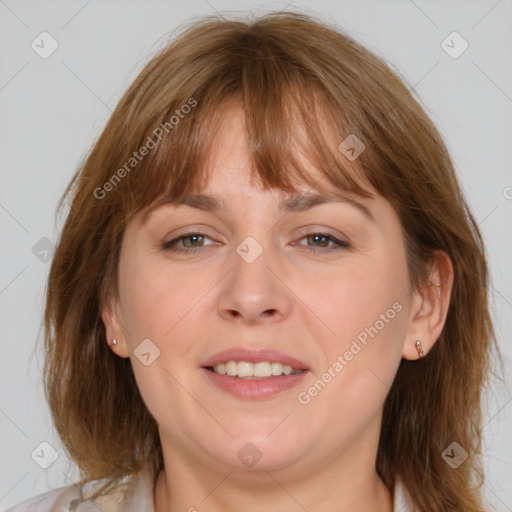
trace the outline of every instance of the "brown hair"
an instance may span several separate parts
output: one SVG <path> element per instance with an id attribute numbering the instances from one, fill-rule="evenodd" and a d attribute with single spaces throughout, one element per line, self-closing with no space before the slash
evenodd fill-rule
<path id="1" fill-rule="evenodd" d="M 45 386 L 55 425 L 72 460 L 79 466 L 84 481 L 103 478 L 112 484 L 137 471 L 150 460 L 157 469 L 163 465 L 157 426 L 139 394 L 129 359 L 119 358 L 108 348 L 100 312 L 106 298 L 117 293 L 117 263 L 124 230 L 134 214 L 205 185 L 205 163 L 228 102 L 235 102 L 243 107 L 254 166 L 264 186 L 294 191 L 294 179 L 321 188 L 295 156 L 301 150 L 329 183 L 356 194 L 369 195 L 361 184 L 365 179 L 392 204 L 401 220 L 412 287 L 425 285 L 426 269 L 436 250 L 446 251 L 452 261 L 455 275 L 450 305 L 444 330 L 431 352 L 421 361 L 403 360 L 385 403 L 376 469 L 390 490 L 399 477 L 411 493 L 414 502 L 422 511 L 481 511 L 479 491 L 484 477 L 479 459 L 482 424 L 480 394 L 488 375 L 491 349 L 495 339 L 487 302 L 488 272 L 481 235 L 459 187 L 450 157 L 439 132 L 401 80 L 381 59 L 338 30 L 305 15 L 287 12 L 268 14 L 250 22 L 209 17 L 195 22 L 150 61 L 123 96 L 96 144 L 67 189 L 60 206 L 69 197 L 69 211 L 50 270 L 45 317 Z M 355 166 L 350 163 L 337 146 L 351 133 L 366 145 Z M 455 440 L 471 455 L 456 471 L 440 455 Z"/>

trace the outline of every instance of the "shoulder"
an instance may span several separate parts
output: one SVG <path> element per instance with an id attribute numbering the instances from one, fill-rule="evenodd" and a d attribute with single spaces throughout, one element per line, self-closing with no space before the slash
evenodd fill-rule
<path id="1" fill-rule="evenodd" d="M 100 488 L 103 481 L 96 481 L 90 482 L 81 487 L 73 484 L 49 491 L 24 501 L 7 510 L 7 512 L 84 512 L 101 510 L 103 512 L 137 512 L 141 510 L 148 512 L 154 512 L 153 494 L 155 475 L 149 467 L 136 474 L 128 477 L 111 491 L 97 496 L 93 499 L 86 499 L 94 495 L 95 490 Z"/>
<path id="2" fill-rule="evenodd" d="M 7 512 L 48 512 L 56 510 L 68 510 L 71 504 L 76 500 L 80 500 L 80 489 L 70 484 L 69 486 L 61 487 L 26 500 L 7 510 Z"/>

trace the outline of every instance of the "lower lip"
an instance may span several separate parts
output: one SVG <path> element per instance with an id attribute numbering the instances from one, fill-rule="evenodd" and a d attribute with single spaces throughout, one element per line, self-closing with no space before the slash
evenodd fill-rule
<path id="1" fill-rule="evenodd" d="M 308 371 L 306 370 L 296 374 L 276 376 L 263 379 L 248 380 L 217 373 L 202 367 L 202 369 L 210 380 L 219 388 L 237 397 L 252 400 L 265 399 L 276 395 L 297 385 L 304 377 Z"/>

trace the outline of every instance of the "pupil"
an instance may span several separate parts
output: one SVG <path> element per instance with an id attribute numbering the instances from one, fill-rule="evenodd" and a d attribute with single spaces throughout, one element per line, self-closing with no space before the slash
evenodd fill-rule
<path id="1" fill-rule="evenodd" d="M 325 238 L 324 235 L 312 235 L 313 240 L 315 241 L 319 241 L 319 239 Z M 324 243 L 321 245 L 325 245 L 325 241 L 327 240 L 324 240 Z"/>
<path id="2" fill-rule="evenodd" d="M 192 245 L 195 245 L 199 238 L 202 238 L 201 235 L 191 235 L 187 238 L 192 241 Z"/>

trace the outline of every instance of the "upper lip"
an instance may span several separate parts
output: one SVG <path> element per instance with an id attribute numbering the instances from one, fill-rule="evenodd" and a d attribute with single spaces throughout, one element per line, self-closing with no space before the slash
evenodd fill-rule
<path id="1" fill-rule="evenodd" d="M 231 361 L 243 361 L 255 363 L 262 362 L 277 362 L 288 365 L 297 370 L 307 370 L 309 369 L 305 363 L 297 359 L 272 348 L 250 349 L 241 347 L 239 348 L 233 348 L 222 351 L 214 355 L 202 363 L 202 367 L 214 367 L 221 363 L 225 363 Z"/>

